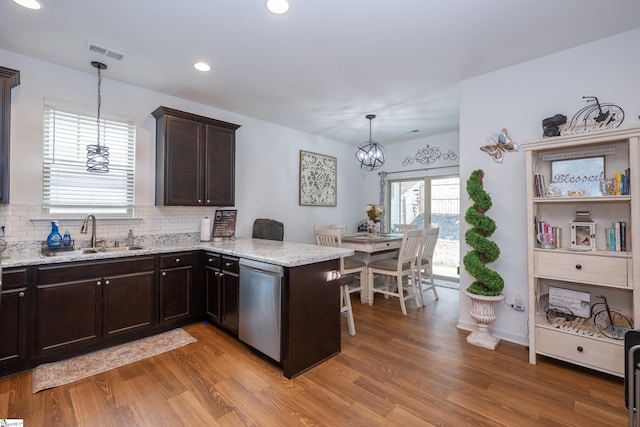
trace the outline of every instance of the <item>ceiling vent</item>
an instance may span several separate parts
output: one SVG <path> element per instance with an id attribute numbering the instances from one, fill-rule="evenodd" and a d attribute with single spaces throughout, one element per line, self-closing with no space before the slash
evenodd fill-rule
<path id="1" fill-rule="evenodd" d="M 118 61 L 122 61 L 124 54 L 115 51 L 105 47 L 99 46 L 91 42 L 87 42 L 85 48 L 88 51 L 99 55 L 108 57 Z"/>

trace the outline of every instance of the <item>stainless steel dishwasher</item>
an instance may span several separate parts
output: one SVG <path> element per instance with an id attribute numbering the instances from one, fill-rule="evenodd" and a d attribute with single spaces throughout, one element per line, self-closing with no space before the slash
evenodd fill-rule
<path id="1" fill-rule="evenodd" d="M 284 268 L 280 266 L 246 259 L 240 259 L 239 264 L 240 268 L 239 311 L 238 336 L 240 340 L 276 361 L 281 362 L 281 293 L 284 274 Z"/>

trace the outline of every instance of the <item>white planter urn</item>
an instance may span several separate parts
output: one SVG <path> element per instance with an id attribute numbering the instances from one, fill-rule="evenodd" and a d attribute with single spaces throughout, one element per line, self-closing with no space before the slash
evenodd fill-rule
<path id="1" fill-rule="evenodd" d="M 465 294 L 471 299 L 472 305 L 470 313 L 471 317 L 476 321 L 477 327 L 477 331 L 472 332 L 467 338 L 467 343 L 491 350 L 495 350 L 500 340 L 490 334 L 490 326 L 496 319 L 496 315 L 494 309 L 494 304 L 503 300 L 506 297 L 502 294 L 497 296 L 487 296 L 474 294 L 465 291 Z"/>

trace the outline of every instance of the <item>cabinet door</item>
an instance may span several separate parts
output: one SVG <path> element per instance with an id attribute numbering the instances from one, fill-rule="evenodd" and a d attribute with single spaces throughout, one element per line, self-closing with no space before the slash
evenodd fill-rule
<path id="1" fill-rule="evenodd" d="M 104 300 L 103 304 L 104 316 L 104 337 L 150 328 L 153 323 L 154 305 L 154 273 L 151 271 L 108 277 L 104 279 Z"/>
<path id="2" fill-rule="evenodd" d="M 11 289 L 2 292 L 0 310 L 0 352 L 0 367 L 26 360 L 27 318 L 28 311 L 27 296 L 26 298 L 27 287 Z"/>
<path id="3" fill-rule="evenodd" d="M 101 338 L 102 298 L 102 279 L 90 280 L 42 285 L 38 285 L 36 289 L 37 312 L 36 333 L 36 356 L 42 356 L 73 348 L 77 348 L 98 342 Z"/>
<path id="4" fill-rule="evenodd" d="M 220 323 L 220 307 L 221 309 L 220 298 L 221 288 L 220 284 L 221 280 L 220 269 L 217 267 L 211 265 L 216 257 L 219 262 L 219 257 L 206 254 L 207 260 L 205 267 L 205 288 L 206 296 L 205 294 L 206 304 L 205 313 L 209 320 L 215 323 Z"/>
<path id="5" fill-rule="evenodd" d="M 160 291 L 161 303 L 160 312 L 162 322 L 183 320 L 188 319 L 191 315 L 190 304 L 191 306 L 191 300 L 192 266 L 185 266 L 171 269 L 163 269 L 161 273 L 161 284 Z"/>
<path id="6" fill-rule="evenodd" d="M 236 335 L 238 331 L 239 310 L 238 312 L 239 300 L 239 259 L 223 256 L 222 261 L 221 288 L 222 294 L 221 325 Z"/>
<path id="7" fill-rule="evenodd" d="M 236 274 L 223 273 L 222 279 L 222 287 L 223 303 L 221 323 L 228 330 L 236 334 L 238 333 L 238 323 L 239 315 L 238 308 L 239 286 L 239 278 Z"/>
<path id="8" fill-rule="evenodd" d="M 159 189 L 164 187 L 163 204 L 168 205 L 194 206 L 203 205 L 204 189 L 203 179 L 204 175 L 202 154 L 204 150 L 204 125 L 196 121 L 166 115 L 165 138 L 164 143 L 164 165 L 159 165 L 157 174 L 163 174 L 162 178 L 164 185 L 159 185 Z"/>
<path id="9" fill-rule="evenodd" d="M 235 131 L 210 125 L 206 125 L 205 163 L 205 174 L 206 178 L 205 187 L 205 204 L 217 206 L 233 206 L 235 201 Z"/>
<path id="10" fill-rule="evenodd" d="M 9 203 L 9 177 L 10 133 L 11 99 L 11 89 L 19 84 L 20 80 L 20 75 L 19 71 L 3 67 L 0 67 L 0 203 L 5 204 Z"/>

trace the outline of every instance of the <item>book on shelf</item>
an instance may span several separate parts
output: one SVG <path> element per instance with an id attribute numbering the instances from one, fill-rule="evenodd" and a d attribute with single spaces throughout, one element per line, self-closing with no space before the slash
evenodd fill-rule
<path id="1" fill-rule="evenodd" d="M 539 174 L 535 174 L 534 176 L 535 194 L 536 197 L 543 197 L 545 194 L 545 181 L 544 176 Z"/>
<path id="2" fill-rule="evenodd" d="M 612 227 L 609 236 L 609 245 L 608 249 L 614 251 L 627 251 L 627 240 L 626 221 L 612 222 Z"/>

